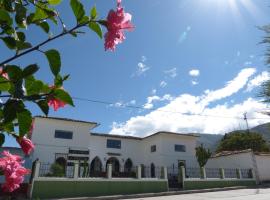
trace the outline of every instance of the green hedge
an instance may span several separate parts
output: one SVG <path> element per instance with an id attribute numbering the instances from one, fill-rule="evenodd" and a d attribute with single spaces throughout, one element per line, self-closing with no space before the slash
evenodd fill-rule
<path id="1" fill-rule="evenodd" d="M 200 189 L 216 188 L 220 188 L 238 186 L 251 186 L 256 185 L 256 181 L 254 180 L 223 180 L 215 181 L 199 180 L 196 180 L 192 181 L 185 181 L 184 184 L 184 188 L 185 190 Z"/>
<path id="2" fill-rule="evenodd" d="M 42 199 L 47 198 L 58 198 L 63 197 L 61 198 L 76 197 L 90 197 L 99 196 L 128 194 L 147 193 L 163 192 L 168 191 L 167 181 L 123 181 L 89 181 L 41 181 L 35 180 L 33 187 L 32 198 L 38 198 Z"/>

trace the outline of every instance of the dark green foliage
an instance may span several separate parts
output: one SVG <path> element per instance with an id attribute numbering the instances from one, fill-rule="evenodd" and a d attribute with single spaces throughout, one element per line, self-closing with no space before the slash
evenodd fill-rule
<path id="1" fill-rule="evenodd" d="M 76 36 L 82 31 L 76 30 L 84 26 L 97 33 L 100 38 L 102 38 L 102 31 L 100 25 L 106 22 L 103 20 L 97 20 L 98 13 L 95 6 L 90 10 L 89 16 L 86 16 L 84 6 L 80 0 L 70 0 L 70 5 L 77 22 L 74 27 L 68 29 L 64 23 L 56 8 L 62 2 L 67 2 L 60 0 L 41 0 L 37 1 L 31 0 L 20 0 L 16 1 L 6 0 L 0 0 L 0 45 L 5 46 L 8 51 L 12 51 L 12 57 L 0 62 L 0 96 L 5 97 L 4 102 L 0 104 L 0 146 L 4 143 L 5 137 L 4 133 L 9 133 L 16 138 L 25 136 L 29 132 L 32 121 L 32 116 L 31 111 L 26 108 L 25 104 L 30 102 L 37 105 L 46 116 L 49 112 L 48 101 L 52 99 L 60 100 L 65 103 L 74 106 L 72 99 L 68 92 L 63 89 L 63 84 L 69 77 L 69 75 L 61 76 L 61 58 L 60 53 L 55 49 L 46 49 L 46 44 L 65 35 L 70 35 Z M 36 72 L 40 69 L 37 63 L 30 63 L 26 66 L 14 65 L 12 62 L 18 58 L 30 53 L 34 51 L 40 52 L 40 56 L 46 56 L 49 68 L 53 76 L 53 83 L 46 83 L 41 80 L 36 79 Z M 39 42 L 33 46 L 30 39 L 32 25 L 36 26 L 42 29 L 47 37 L 44 41 Z M 56 165 L 54 170 L 59 172 L 59 166 Z M 59 26 L 62 31 L 59 32 L 56 27 L 51 26 Z M 52 30 L 57 30 L 58 34 L 51 33 Z M 34 36 L 37 38 L 42 38 L 44 37 Z M 18 133 L 13 131 L 18 129 Z"/>
<path id="2" fill-rule="evenodd" d="M 203 145 L 201 144 L 200 146 L 196 147 L 196 156 L 198 163 L 200 167 L 204 167 L 206 164 L 208 160 L 211 156 L 211 153 L 209 149 L 205 149 Z"/>
<path id="3" fill-rule="evenodd" d="M 260 28 L 265 32 L 266 35 L 263 40 L 262 43 L 266 45 L 267 46 L 266 55 L 265 53 L 266 58 L 265 61 L 268 66 L 270 65 L 270 25 Z M 270 101 L 270 80 L 266 80 L 261 86 L 261 90 L 258 96 L 263 98 L 265 103 L 269 103 Z M 270 113 L 266 111 L 265 114 L 270 115 Z"/>
<path id="4" fill-rule="evenodd" d="M 50 172 L 51 173 L 47 174 L 47 176 L 58 177 L 64 177 L 65 175 L 65 170 L 63 166 L 57 163 L 55 163 L 51 165 Z"/>
<path id="5" fill-rule="evenodd" d="M 261 135 L 257 133 L 244 131 L 234 131 L 234 132 L 226 134 L 224 136 L 221 140 L 217 149 L 217 152 L 226 151 L 231 151 L 242 150 L 251 149 L 256 152 L 269 152 L 270 150 L 270 149 L 267 143 Z"/>

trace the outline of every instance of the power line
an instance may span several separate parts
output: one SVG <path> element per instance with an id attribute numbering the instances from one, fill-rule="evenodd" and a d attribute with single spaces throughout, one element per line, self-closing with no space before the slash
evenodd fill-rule
<path id="1" fill-rule="evenodd" d="M 180 114 L 184 115 L 193 116 L 207 117 L 220 118 L 237 119 L 243 120 L 243 117 L 238 117 L 215 115 L 200 114 L 186 113 L 179 112 L 175 111 L 165 110 L 150 108 L 148 110 L 152 111 L 168 113 L 176 114 Z M 116 103 L 107 101 L 91 99 L 79 97 L 71 97 L 74 99 L 79 101 L 83 101 L 100 104 L 109 105 L 109 106 L 116 105 L 114 104 Z M 126 108 L 135 109 L 146 110 L 144 107 L 142 106 L 135 106 L 123 104 L 121 105 L 120 105 L 116 108 Z M 252 120 L 253 119 L 270 119 L 270 118 L 250 118 L 252 117 L 248 118 L 248 119 Z M 246 113 L 244 117 L 244 120 L 246 120 L 247 118 Z"/>

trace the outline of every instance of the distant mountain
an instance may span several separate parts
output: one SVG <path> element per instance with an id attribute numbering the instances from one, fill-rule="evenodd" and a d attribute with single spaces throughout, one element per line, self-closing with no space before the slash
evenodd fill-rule
<path id="1" fill-rule="evenodd" d="M 256 132 L 262 135 L 266 141 L 270 144 L 270 123 L 264 123 L 266 124 L 262 124 L 255 127 L 249 130 L 253 131 L 251 132 Z"/>
<path id="2" fill-rule="evenodd" d="M 203 144 L 205 146 L 203 147 L 209 148 L 212 152 L 215 151 L 220 140 L 222 139 L 223 135 L 217 134 L 197 134 L 200 136 L 197 142 L 197 145 Z"/>
<path id="3" fill-rule="evenodd" d="M 197 134 L 200 136 L 198 140 L 197 145 L 204 144 L 205 147 L 210 149 L 213 153 L 215 151 L 218 145 L 220 140 L 222 139 L 223 135 L 219 134 Z M 270 123 L 266 123 L 257 126 L 250 129 L 250 131 L 258 133 L 262 135 L 266 141 L 270 144 Z"/>

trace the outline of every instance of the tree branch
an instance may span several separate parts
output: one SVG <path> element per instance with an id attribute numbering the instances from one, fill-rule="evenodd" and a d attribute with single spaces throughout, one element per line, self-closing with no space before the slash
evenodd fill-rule
<path id="1" fill-rule="evenodd" d="M 19 53 L 16 55 L 0 63 L 0 67 L 1 66 L 5 65 L 14 60 L 20 57 L 33 51 L 39 50 L 40 47 L 43 46 L 48 43 L 54 40 L 63 36 L 71 33 L 77 29 L 82 27 L 85 26 L 92 21 L 94 20 L 90 20 L 84 23 L 80 24 L 79 24 L 74 27 L 71 29 L 61 33 L 40 43 L 33 47 L 23 52 Z"/>

